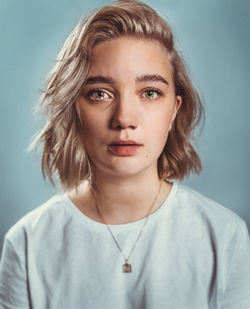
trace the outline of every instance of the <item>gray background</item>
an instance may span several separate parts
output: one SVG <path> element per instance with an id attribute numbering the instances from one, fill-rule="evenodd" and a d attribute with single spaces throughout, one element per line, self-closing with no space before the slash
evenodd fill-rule
<path id="1" fill-rule="evenodd" d="M 191 69 L 191 75 L 200 92 L 206 111 L 206 122 L 203 132 L 196 145 L 204 166 L 201 176 L 191 176 L 185 183 L 236 212 L 250 225 L 249 186 L 250 182 L 249 169 L 250 147 L 249 128 L 250 107 L 249 103 L 250 69 L 249 57 L 250 53 L 250 1 L 240 0 L 156 0 L 146 2 L 167 18 L 175 34 L 178 48 Z M 49 183 L 43 181 L 40 169 L 39 155 L 28 153 L 26 149 L 32 137 L 42 125 L 32 116 L 32 108 L 39 97 L 44 84 L 44 78 L 53 64 L 57 54 L 67 36 L 82 15 L 108 2 L 109 1 L 51 0 L 1 0 L 0 5 L 0 90 L 1 110 L 0 114 L 1 154 L 1 175 L 0 184 L 1 190 L 0 213 L 0 252 L 4 234 L 22 216 L 42 203 L 59 190 L 51 188 Z"/>

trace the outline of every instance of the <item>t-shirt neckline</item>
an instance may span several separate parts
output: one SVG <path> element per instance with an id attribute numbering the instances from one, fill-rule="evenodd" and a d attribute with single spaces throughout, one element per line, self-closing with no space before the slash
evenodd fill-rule
<path id="1" fill-rule="evenodd" d="M 66 205 L 76 219 L 84 224 L 94 228 L 97 229 L 101 229 L 105 228 L 106 230 L 106 224 L 99 222 L 96 221 L 92 219 L 83 213 L 72 201 L 69 196 L 67 192 L 63 195 L 66 201 Z M 171 189 L 168 195 L 161 205 L 154 212 L 149 215 L 148 222 L 149 225 L 151 221 L 152 223 L 156 217 L 163 214 L 163 212 L 167 212 L 170 210 L 172 202 L 176 193 L 178 188 L 178 184 L 174 181 Z M 145 220 L 145 216 L 144 218 L 132 222 L 121 224 L 109 224 L 113 232 L 114 231 L 119 230 L 136 228 L 137 226 L 142 224 Z"/>

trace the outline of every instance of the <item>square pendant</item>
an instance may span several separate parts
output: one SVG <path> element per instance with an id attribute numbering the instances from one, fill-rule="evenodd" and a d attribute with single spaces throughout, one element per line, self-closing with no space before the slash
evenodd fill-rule
<path id="1" fill-rule="evenodd" d="M 123 265 L 123 272 L 126 273 L 131 273 L 132 272 L 132 268 L 131 264 L 127 263 L 126 263 L 124 264 Z"/>

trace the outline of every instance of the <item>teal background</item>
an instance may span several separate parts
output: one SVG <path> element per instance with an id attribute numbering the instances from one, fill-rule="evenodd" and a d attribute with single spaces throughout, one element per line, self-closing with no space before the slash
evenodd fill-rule
<path id="1" fill-rule="evenodd" d="M 178 47 L 189 66 L 191 75 L 200 92 L 206 111 L 206 120 L 204 129 L 196 145 L 204 166 L 201 176 L 191 176 L 185 183 L 236 212 L 250 225 L 250 204 L 249 200 L 250 182 L 249 169 L 250 147 L 249 127 L 250 109 L 249 98 L 250 64 L 249 60 L 250 50 L 250 0 L 156 0 L 146 2 L 166 17 L 172 27 L 176 37 Z M 39 98 L 44 84 L 44 78 L 54 63 L 58 52 L 67 36 L 81 16 L 109 1 L 51 0 L 0 0 L 0 94 L 1 174 L 0 185 L 1 189 L 0 212 L 0 251 L 4 235 L 15 222 L 29 211 L 35 208 L 57 192 L 48 182 L 44 182 L 41 174 L 39 156 L 26 151 L 32 137 L 42 125 L 34 118 L 32 112 L 33 107 Z"/>

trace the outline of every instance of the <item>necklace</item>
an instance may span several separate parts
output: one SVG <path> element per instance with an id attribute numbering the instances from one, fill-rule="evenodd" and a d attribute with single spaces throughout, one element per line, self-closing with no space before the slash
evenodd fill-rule
<path id="1" fill-rule="evenodd" d="M 128 261 L 132 253 L 135 248 L 137 243 L 139 240 L 141 236 L 145 226 L 148 220 L 150 214 L 152 210 L 156 203 L 158 197 L 161 190 L 162 185 L 163 181 L 161 181 L 160 186 L 158 192 L 155 197 L 153 202 L 147 214 L 141 229 L 132 248 L 129 253 L 127 257 L 125 255 L 119 244 L 116 239 L 110 228 L 110 227 L 105 221 L 103 217 L 99 208 L 94 190 L 93 190 L 91 186 L 91 191 L 95 205 L 102 221 L 107 227 L 118 249 L 119 249 L 123 256 L 125 260 L 125 262 L 122 266 L 122 269 L 123 273 L 131 273 L 132 271 L 132 265 L 128 263 Z"/>

